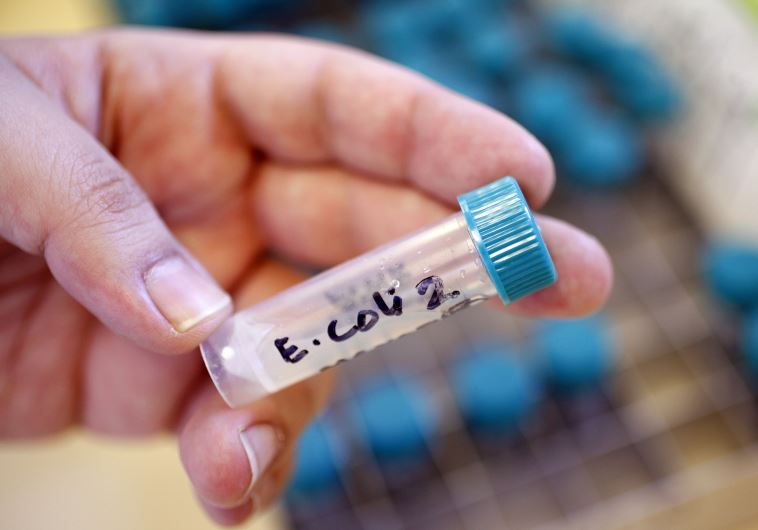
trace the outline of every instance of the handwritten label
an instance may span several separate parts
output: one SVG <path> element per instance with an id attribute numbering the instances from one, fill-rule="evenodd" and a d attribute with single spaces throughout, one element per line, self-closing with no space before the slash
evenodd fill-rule
<path id="1" fill-rule="evenodd" d="M 442 279 L 437 276 L 430 276 L 422 280 L 416 285 L 417 291 L 419 295 L 425 295 L 430 288 L 432 289 L 431 295 L 428 301 L 427 308 L 429 310 L 435 309 L 448 299 L 455 298 L 460 295 L 460 291 L 455 290 L 450 293 L 444 293 L 444 287 Z"/>
<path id="2" fill-rule="evenodd" d="M 385 293 L 393 298 L 388 302 L 380 291 L 375 291 L 370 295 L 375 307 L 360 309 L 356 314 L 355 323 L 346 328 L 335 319 L 328 323 L 326 333 L 328 338 L 335 343 L 347 341 L 359 333 L 367 332 L 374 328 L 381 318 L 379 314 L 389 317 L 400 317 L 403 313 L 403 299 L 397 295 L 394 288 L 390 288 Z M 426 306 L 427 311 L 436 309 L 446 301 L 460 296 L 460 291 L 454 290 L 448 293 L 444 291 L 443 280 L 437 276 L 428 276 L 416 284 L 416 293 L 420 296 L 429 296 Z M 309 354 L 309 350 L 303 349 L 294 344 L 288 345 L 289 337 L 281 337 L 274 340 L 274 345 L 284 361 L 288 363 L 297 363 Z M 320 339 L 313 339 L 312 344 L 318 347 L 321 343 Z"/>

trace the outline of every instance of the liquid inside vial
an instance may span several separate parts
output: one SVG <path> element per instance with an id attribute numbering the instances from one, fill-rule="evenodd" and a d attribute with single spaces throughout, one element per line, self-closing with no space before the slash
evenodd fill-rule
<path id="1" fill-rule="evenodd" d="M 457 214 L 389 246 L 382 247 L 319 275 L 298 286 L 297 304 L 287 299 L 285 292 L 233 317 L 202 348 L 208 362 L 216 342 L 220 347 L 218 366 L 208 363 L 214 378 L 248 378 L 253 371 L 267 394 L 415 330 L 467 306 L 495 295 L 496 290 L 486 271 L 472 259 L 472 241 L 463 216 Z M 242 352 L 255 352 L 245 356 Z"/>

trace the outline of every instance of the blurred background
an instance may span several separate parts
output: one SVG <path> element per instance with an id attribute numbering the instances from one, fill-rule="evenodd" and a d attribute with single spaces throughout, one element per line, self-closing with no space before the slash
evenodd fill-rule
<path id="1" fill-rule="evenodd" d="M 331 406 L 301 439 L 296 474 L 281 505 L 250 526 L 263 529 L 312 528 L 548 529 L 553 528 L 758 528 L 758 400 L 758 66 L 758 1 L 750 0 L 334 0 L 320 2 L 263 0 L 0 0 L 0 33 L 77 31 L 117 23 L 238 31 L 276 31 L 353 45 L 389 58 L 514 117 L 547 144 L 556 162 L 560 180 L 546 211 L 596 234 L 611 252 L 618 282 L 603 313 L 577 321 L 525 321 L 480 305 L 346 364 Z M 119 442 L 74 432 L 44 442 L 0 445 L 0 528 L 211 528 L 194 501 L 171 439 Z"/>

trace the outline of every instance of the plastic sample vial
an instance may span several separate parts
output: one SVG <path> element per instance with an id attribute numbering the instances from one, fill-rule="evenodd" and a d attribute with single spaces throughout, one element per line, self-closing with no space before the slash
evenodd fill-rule
<path id="1" fill-rule="evenodd" d="M 507 304 L 556 282 L 556 271 L 537 225 L 515 180 L 507 177 L 457 197 L 461 212 L 326 271 L 263 302 L 233 315 L 201 345 L 202 355 L 215 385 L 230 407 L 243 405 L 302 380 L 321 371 L 495 295 Z"/>

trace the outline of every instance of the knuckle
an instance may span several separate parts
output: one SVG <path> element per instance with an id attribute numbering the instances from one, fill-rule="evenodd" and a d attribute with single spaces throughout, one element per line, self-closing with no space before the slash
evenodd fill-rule
<path id="1" fill-rule="evenodd" d="M 69 213 L 74 221 L 90 226 L 121 220 L 124 216 L 144 207 L 146 203 L 144 193 L 125 172 L 105 156 L 98 153 L 77 153 L 68 155 L 69 160 L 63 167 L 67 168 L 64 176 L 73 207 Z"/>
<path id="2" fill-rule="evenodd" d="M 92 209 L 99 213 L 118 214 L 132 209 L 141 204 L 143 198 L 137 188 L 127 176 L 119 169 L 111 167 L 111 164 L 96 157 L 79 157 L 72 167 L 72 178 L 77 195 Z"/>

